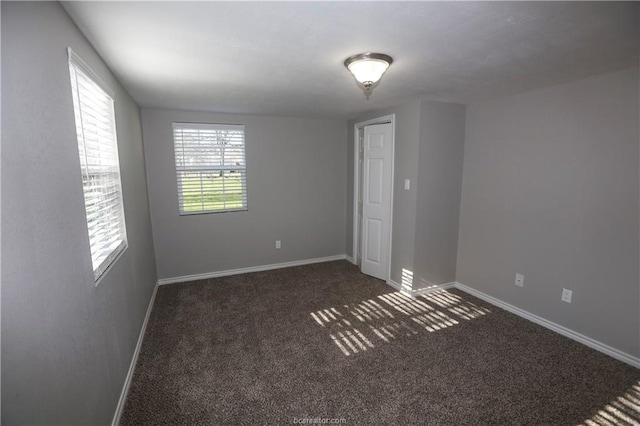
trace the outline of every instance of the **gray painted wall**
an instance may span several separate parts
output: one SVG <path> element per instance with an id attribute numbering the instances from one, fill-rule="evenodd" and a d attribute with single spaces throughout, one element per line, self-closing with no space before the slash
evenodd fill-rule
<path id="1" fill-rule="evenodd" d="M 640 356 L 639 327 L 639 194 L 638 69 L 630 69 L 493 101 L 468 106 L 457 276 L 457 280 L 478 290 L 633 355 Z M 562 288 L 573 290 L 573 304 L 560 302 Z M 524 289 L 513 286 L 516 272 L 525 274 Z"/>
<path id="2" fill-rule="evenodd" d="M 156 272 L 146 185 L 139 109 L 113 76 L 58 3 L 2 2 L 2 228 L 2 424 L 107 424 L 112 420 L 156 280 Z M 70 45 L 115 92 L 118 138 L 129 247 L 96 288 L 94 284 L 87 231 L 66 49 Z"/>
<path id="3" fill-rule="evenodd" d="M 344 254 L 345 227 L 346 133 L 344 121 L 222 114 L 142 109 L 143 129 L 154 237 L 159 278 L 168 278 Z M 179 216 L 173 142 L 171 123 L 174 121 L 244 124 L 247 148 L 248 212 L 239 212 Z M 278 239 L 282 241 L 282 248 L 276 251 L 274 242 Z"/>
<path id="4" fill-rule="evenodd" d="M 395 129 L 394 186 L 393 219 L 391 273 L 391 279 L 397 283 L 402 283 L 402 269 L 413 270 L 416 209 L 416 192 L 414 183 L 418 180 L 418 160 L 420 112 L 420 101 L 414 101 L 396 107 L 369 113 L 348 121 L 347 126 L 347 180 L 346 253 L 351 253 L 355 257 L 353 245 L 353 206 L 354 140 L 354 127 L 356 123 L 392 114 L 396 116 Z M 404 179 L 410 179 L 413 187 L 408 191 L 404 190 Z"/>
<path id="5" fill-rule="evenodd" d="M 416 187 L 417 193 L 413 285 L 413 291 L 431 286 L 455 281 L 461 191 L 465 136 L 465 119 L 466 107 L 462 105 L 422 101 L 420 113 L 420 136 L 418 181 Z"/>
<path id="6" fill-rule="evenodd" d="M 465 106 L 437 102 L 413 101 L 393 108 L 372 112 L 348 121 L 348 125 L 346 252 L 355 255 L 353 248 L 353 216 L 354 124 L 390 114 L 396 114 L 395 139 L 394 192 L 391 273 L 391 280 L 416 290 L 432 285 L 454 281 L 458 238 L 460 197 L 465 131 Z M 404 269 L 414 276 L 412 282 L 408 282 L 403 273 Z M 404 189 L 404 179 L 411 179 L 410 191 Z"/>

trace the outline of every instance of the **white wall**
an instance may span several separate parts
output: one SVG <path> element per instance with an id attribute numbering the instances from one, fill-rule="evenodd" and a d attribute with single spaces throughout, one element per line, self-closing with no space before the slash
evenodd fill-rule
<path id="1" fill-rule="evenodd" d="M 57 2 L 2 2 L 2 252 L 2 424 L 107 424 L 112 420 L 156 280 L 156 273 L 147 194 L 139 109 L 75 26 Z M 96 287 L 94 283 L 87 229 L 66 47 L 70 46 L 115 92 L 115 108 L 124 202 L 129 247 Z"/>
<path id="2" fill-rule="evenodd" d="M 197 274 L 345 254 L 345 249 L 346 131 L 344 121 L 209 113 L 143 109 L 142 114 L 151 210 L 159 277 L 165 279 Z M 245 124 L 247 167 L 248 211 L 182 216 L 178 215 L 178 203 L 174 151 L 171 125 L 172 121 Z M 275 250 L 275 240 L 282 240 L 281 250 Z"/>
<path id="3" fill-rule="evenodd" d="M 638 69 L 622 71 L 492 101 L 474 104 L 468 107 L 457 273 L 457 281 L 511 304 L 635 356 L 640 355 L 639 258 L 639 194 Z M 562 288 L 573 289 L 573 301 L 570 305 L 560 301 Z M 514 286 L 515 273 L 525 274 L 524 289 Z"/>

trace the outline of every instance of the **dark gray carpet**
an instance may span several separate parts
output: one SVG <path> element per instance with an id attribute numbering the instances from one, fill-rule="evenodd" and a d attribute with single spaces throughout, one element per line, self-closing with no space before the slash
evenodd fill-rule
<path id="1" fill-rule="evenodd" d="M 122 424 L 236 424 L 255 425 L 301 423 L 303 418 L 344 419 L 343 424 L 516 425 L 574 425 L 637 424 L 640 420 L 640 371 L 455 289 L 412 300 L 399 295 L 381 281 L 363 275 L 349 262 L 341 261 L 159 287 L 122 419 Z"/>

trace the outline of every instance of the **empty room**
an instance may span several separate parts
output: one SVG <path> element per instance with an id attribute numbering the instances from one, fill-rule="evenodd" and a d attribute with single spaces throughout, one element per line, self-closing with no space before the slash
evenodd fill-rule
<path id="1" fill-rule="evenodd" d="M 255 425 L 314 424 L 375 425 L 640 425 L 640 2 L 189 2 L 1 1 L 1 17 L 1 259 L 1 424 L 6 425 Z"/>

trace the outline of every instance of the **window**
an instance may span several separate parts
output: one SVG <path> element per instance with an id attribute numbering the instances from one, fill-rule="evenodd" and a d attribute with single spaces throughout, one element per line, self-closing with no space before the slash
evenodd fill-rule
<path id="1" fill-rule="evenodd" d="M 204 213 L 247 210 L 246 167 L 244 125 L 189 123 L 173 123 L 173 133 L 175 153 L 179 209 L 181 215 Z"/>
<path id="2" fill-rule="evenodd" d="M 109 90 L 91 70 L 69 49 L 69 65 L 79 153 L 87 223 L 94 278 L 96 282 L 116 259 L 127 247 L 126 232 L 122 196 L 114 111 L 114 100 Z"/>

